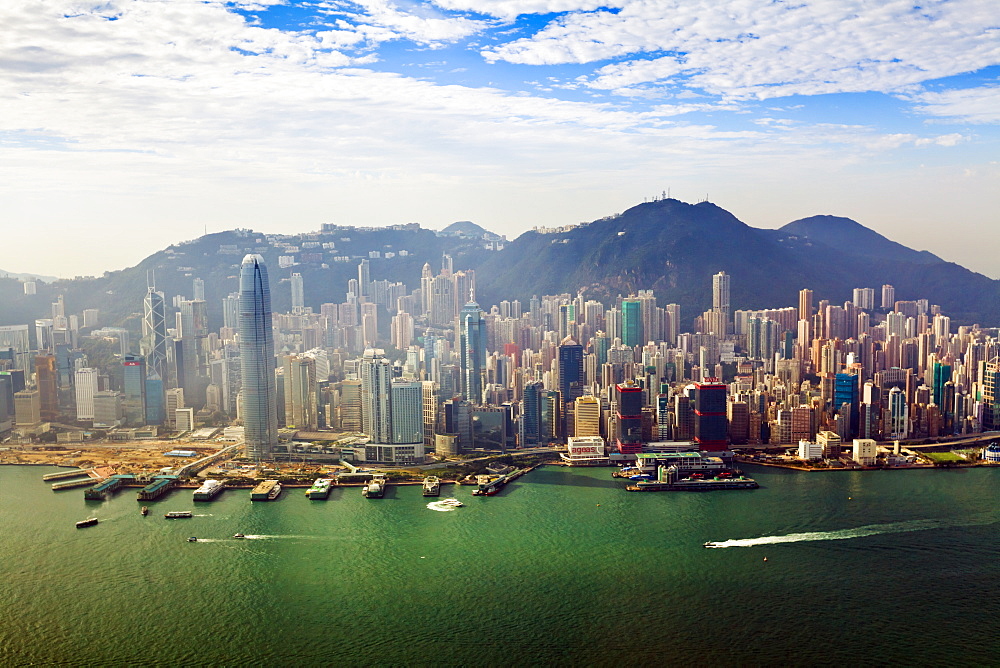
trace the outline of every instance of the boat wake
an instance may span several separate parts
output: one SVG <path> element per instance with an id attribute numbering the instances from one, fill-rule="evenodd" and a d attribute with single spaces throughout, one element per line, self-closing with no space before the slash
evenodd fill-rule
<path id="1" fill-rule="evenodd" d="M 457 508 L 443 503 L 439 501 L 428 503 L 426 507 L 432 510 L 440 512 L 448 512 L 452 511 L 457 510 Z"/>
<path id="2" fill-rule="evenodd" d="M 734 539 L 723 541 L 706 543 L 704 547 L 711 548 L 750 547 L 762 545 L 861 538 L 874 535 L 900 533 L 967 526 L 987 525 L 1000 521 L 995 515 L 981 515 L 961 519 L 945 520 L 919 520 L 863 526 L 857 528 L 823 532 L 810 532 L 745 539 Z"/>

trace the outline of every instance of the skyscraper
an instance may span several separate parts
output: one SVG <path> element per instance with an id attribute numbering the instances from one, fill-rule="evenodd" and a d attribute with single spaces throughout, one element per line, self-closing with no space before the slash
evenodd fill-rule
<path id="1" fill-rule="evenodd" d="M 471 297 L 469 302 L 463 307 L 459 315 L 461 386 L 463 396 L 475 405 L 483 402 L 483 392 L 486 367 L 486 339 L 487 335 L 485 321 L 479 306 Z"/>
<path id="2" fill-rule="evenodd" d="M 642 304 L 638 299 L 632 298 L 622 300 L 621 319 L 621 340 L 624 345 L 632 347 L 644 344 L 642 326 Z"/>
<path id="3" fill-rule="evenodd" d="M 726 450 L 728 442 L 727 403 L 727 386 L 716 381 L 711 380 L 694 384 L 694 439 L 698 445 L 700 450 L 709 451 Z"/>
<path id="4" fill-rule="evenodd" d="M 268 273 L 262 257 L 256 254 L 247 254 L 243 260 L 240 273 L 240 311 L 239 318 L 242 394 L 242 413 L 244 424 L 247 456 L 256 460 L 271 458 L 273 448 L 277 443 L 277 405 L 275 381 L 275 360 L 272 327 L 272 316 Z"/>
<path id="5" fill-rule="evenodd" d="M 641 388 L 630 381 L 624 384 L 615 384 L 614 392 L 616 407 L 616 443 L 618 451 L 623 454 L 635 454 L 642 451 L 642 402 L 643 392 Z"/>
<path id="6" fill-rule="evenodd" d="M 302 275 L 299 273 L 292 273 L 290 278 L 291 298 L 291 312 L 294 314 L 302 313 L 304 309 L 304 284 Z"/>
<path id="7" fill-rule="evenodd" d="M 391 407 L 391 379 L 392 373 L 389 360 L 384 356 L 384 350 L 368 348 L 364 352 L 359 370 L 361 385 L 362 430 L 369 438 L 371 443 L 392 444 Z"/>
<path id="8" fill-rule="evenodd" d="M 713 310 L 717 312 L 724 313 L 728 319 L 731 312 L 730 299 L 730 276 L 723 271 L 713 275 Z"/>
<path id="9" fill-rule="evenodd" d="M 164 299 L 163 293 L 155 291 L 155 285 L 150 285 L 147 290 L 147 294 L 144 300 L 143 338 L 140 345 L 141 351 L 146 360 L 147 376 L 166 380 L 167 360 L 167 349 L 166 326 Z"/>
<path id="10" fill-rule="evenodd" d="M 142 356 L 126 355 L 123 362 L 123 378 L 124 394 L 123 407 L 125 411 L 125 418 L 127 426 L 143 426 L 146 422 L 145 410 L 146 406 L 146 380 L 147 372 L 145 360 Z"/>
<path id="11" fill-rule="evenodd" d="M 584 354 L 583 347 L 572 338 L 568 336 L 562 340 L 558 350 L 558 386 L 564 406 L 562 408 L 562 433 L 567 434 L 569 408 L 583 394 L 583 388 L 585 384 L 584 367 Z"/>

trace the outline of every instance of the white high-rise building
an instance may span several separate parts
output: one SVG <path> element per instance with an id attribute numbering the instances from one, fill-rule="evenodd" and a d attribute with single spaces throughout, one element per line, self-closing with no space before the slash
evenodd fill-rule
<path id="1" fill-rule="evenodd" d="M 874 288 L 855 288 L 853 291 L 853 296 L 852 303 L 858 308 L 864 310 L 873 310 L 875 307 L 875 293 Z"/>
<path id="2" fill-rule="evenodd" d="M 92 368 L 80 368 L 75 373 L 74 382 L 77 420 L 93 420 L 95 416 L 94 398 L 99 389 L 98 384 L 99 370 Z"/>
<path id="3" fill-rule="evenodd" d="M 397 445 L 412 444 L 423 444 L 424 439 L 423 428 L 423 405 L 422 386 L 420 382 L 406 381 L 396 381 L 391 384 L 391 397 L 392 409 L 391 413 L 392 433 L 392 442 Z"/>
<path id="4" fill-rule="evenodd" d="M 365 349 L 360 365 L 362 422 L 362 430 L 373 443 L 388 444 L 392 442 L 391 412 L 391 381 L 392 373 L 389 361 L 384 355 L 383 349 Z"/>
<path id="5" fill-rule="evenodd" d="M 304 311 L 304 284 L 302 275 L 299 273 L 292 273 L 290 278 L 291 294 L 291 312 L 298 315 Z"/>

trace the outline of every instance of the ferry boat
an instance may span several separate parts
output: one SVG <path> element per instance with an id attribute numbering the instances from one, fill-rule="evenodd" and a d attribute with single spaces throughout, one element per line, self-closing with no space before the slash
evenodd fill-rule
<path id="1" fill-rule="evenodd" d="M 170 511 L 163 516 L 167 519 L 188 518 L 193 517 L 193 513 L 190 511 Z"/>
<path id="2" fill-rule="evenodd" d="M 142 516 L 147 516 L 149 511 L 147 506 L 142 506 L 141 511 L 140 511 Z"/>
<path id="3" fill-rule="evenodd" d="M 79 521 L 75 523 L 76 528 L 83 528 L 93 526 L 99 523 L 98 518 L 91 517 L 85 520 Z"/>
<path id="4" fill-rule="evenodd" d="M 439 496 L 441 483 L 440 478 L 433 476 L 426 476 L 423 482 L 422 492 L 423 496 Z"/>
<path id="5" fill-rule="evenodd" d="M 278 480 L 265 480 L 256 486 L 251 493 L 251 501 L 272 501 L 278 498 L 281 492 L 281 486 Z"/>
<path id="6" fill-rule="evenodd" d="M 312 486 L 305 493 L 306 497 L 312 500 L 325 500 L 329 497 L 333 480 L 328 478 L 320 478 L 315 480 Z"/>
<path id="7" fill-rule="evenodd" d="M 363 495 L 367 498 L 380 498 L 384 497 L 386 481 L 385 476 L 377 475 L 363 488 Z"/>
<path id="8" fill-rule="evenodd" d="M 223 491 L 224 485 L 221 481 L 217 480 L 207 479 L 198 489 L 193 492 L 193 501 L 211 501 Z"/>
<path id="9" fill-rule="evenodd" d="M 493 476 L 481 475 L 477 477 L 478 488 L 471 493 L 476 496 L 492 496 L 497 494 L 507 483 L 516 478 L 523 472 L 516 468 L 515 470 L 505 474 L 497 476 Z"/>

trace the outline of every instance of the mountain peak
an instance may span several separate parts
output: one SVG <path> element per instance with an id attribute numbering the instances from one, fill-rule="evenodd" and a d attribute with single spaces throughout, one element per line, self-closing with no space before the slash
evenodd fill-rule
<path id="1" fill-rule="evenodd" d="M 791 222 L 780 228 L 777 232 L 786 237 L 797 237 L 856 255 L 869 257 L 873 259 L 910 262 L 920 264 L 932 264 L 942 262 L 941 258 L 927 251 L 917 251 L 891 240 L 855 221 L 849 218 L 831 215 L 816 215 Z"/>

